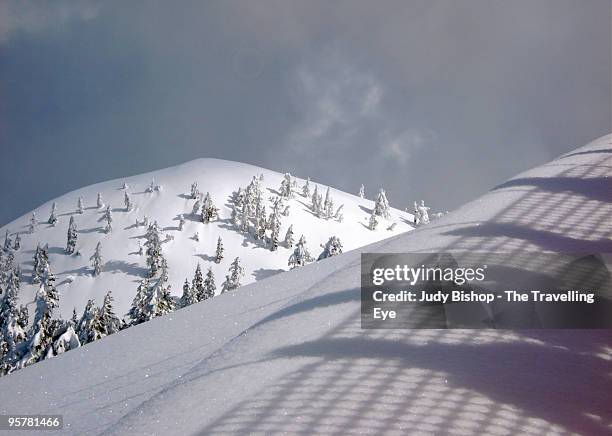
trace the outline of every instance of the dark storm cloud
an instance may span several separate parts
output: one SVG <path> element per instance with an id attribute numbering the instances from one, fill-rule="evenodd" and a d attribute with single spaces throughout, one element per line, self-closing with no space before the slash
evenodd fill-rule
<path id="1" fill-rule="evenodd" d="M 402 208 L 423 197 L 437 209 L 452 209 L 514 174 L 611 131 L 611 6 L 609 0 L 522 0 L 289 2 L 284 1 L 147 3 L 146 9 L 140 2 L 57 2 L 46 4 L 11 2 L 0 3 L 0 144 L 3 169 L 0 173 L 0 221 L 4 223 L 62 192 L 94 182 L 156 169 L 205 155 L 242 161 L 301 176 L 354 192 L 365 182 L 369 195 L 384 185 L 394 206 Z"/>

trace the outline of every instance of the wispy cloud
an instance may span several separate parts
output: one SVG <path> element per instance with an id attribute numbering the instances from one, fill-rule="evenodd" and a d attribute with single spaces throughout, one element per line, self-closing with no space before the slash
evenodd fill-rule
<path id="1" fill-rule="evenodd" d="M 299 120 L 287 137 L 288 148 L 295 154 L 315 154 L 328 155 L 334 152 L 343 152 L 347 150 L 368 149 L 374 157 L 390 160 L 402 165 L 406 164 L 415 150 L 424 146 L 436 137 L 433 132 L 422 132 L 409 126 L 409 122 L 401 117 L 385 101 L 386 90 L 381 80 L 369 73 L 362 71 L 334 50 L 327 50 L 324 54 L 302 63 L 296 69 L 293 80 L 294 85 L 292 94 Z"/>
<path id="2" fill-rule="evenodd" d="M 37 33 L 56 28 L 74 20 L 81 21 L 91 20 L 99 13 L 100 3 L 95 0 L 84 0 L 76 2 L 64 0 L 58 0 L 50 2 L 39 2 L 28 0 L 5 0 L 0 3 L 0 44 L 6 43 L 15 35 L 21 33 Z"/>

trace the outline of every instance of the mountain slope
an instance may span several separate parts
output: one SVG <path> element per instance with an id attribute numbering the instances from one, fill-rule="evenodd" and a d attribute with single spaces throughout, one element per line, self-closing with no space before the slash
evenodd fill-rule
<path id="1" fill-rule="evenodd" d="M 610 225 L 611 197 L 612 137 L 608 136 L 511 180 L 429 226 L 348 253 L 272 277 L 127 330 L 0 379 L 0 413 L 64 413 L 67 434 L 269 434 L 282 431 L 315 434 L 564 434 L 568 433 L 601 434 L 611 431 L 612 415 L 609 404 L 612 339 L 610 331 L 360 330 L 359 278 L 361 252 L 512 250 L 513 257 L 526 252 L 524 269 L 532 268 L 529 259 L 541 251 L 611 250 L 612 229 Z"/>
<path id="2" fill-rule="evenodd" d="M 100 305 L 106 291 L 113 291 L 117 313 L 121 316 L 128 311 L 139 282 L 147 274 L 146 257 L 138 254 L 140 244 L 144 243 L 145 226 L 138 227 L 134 224 L 148 216 L 149 222 L 157 221 L 163 233 L 175 238 L 163 244 L 163 252 L 169 263 L 169 277 L 174 295 L 180 296 L 184 279 L 192 279 L 197 263 L 202 264 L 203 271 L 212 266 L 219 289 L 232 260 L 239 256 L 245 269 L 245 284 L 288 269 L 287 262 L 293 250 L 284 247 L 282 243 L 289 224 L 293 225 L 296 243 L 302 233 L 306 238 L 311 254 L 316 257 L 323 250 L 319 247 L 333 235 L 340 237 L 346 251 L 411 229 L 412 215 L 398 210 L 392 210 L 390 219 L 382 222 L 374 232 L 366 228 L 373 202 L 333 189 L 331 195 L 337 207 L 343 204 L 344 222 L 316 218 L 309 208 L 310 200 L 301 195 L 302 179 L 297 179 L 298 188 L 294 198 L 285 203 L 290 206 L 289 216 L 282 216 L 280 230 L 281 246 L 274 253 L 251 236 L 236 230 L 230 221 L 232 192 L 247 186 L 254 176 L 262 174 L 263 199 L 269 215 L 271 208 L 269 197 L 277 196 L 283 175 L 251 165 L 214 159 L 199 159 L 181 165 L 128 178 L 100 183 L 76 190 L 43 204 L 34 211 L 39 222 L 33 235 L 28 233 L 31 215 L 27 214 L 0 229 L 0 237 L 4 238 L 7 228 L 13 238 L 20 233 L 21 247 L 16 253 L 16 262 L 23 267 L 24 285 L 19 297 L 22 303 L 29 303 L 30 310 L 38 285 L 29 285 L 32 271 L 34 248 L 49 243 L 49 258 L 51 269 L 56 276 L 60 295 L 59 313 L 67 320 L 75 307 L 80 314 L 87 301 L 92 298 Z M 209 192 L 219 212 L 219 220 L 204 225 L 191 211 L 196 200 L 190 199 L 190 186 L 196 180 L 202 193 Z M 69 217 L 74 217 L 78 230 L 77 249 L 82 256 L 70 256 L 65 253 Z M 100 241 L 104 267 L 101 276 L 92 277 L 90 257 Z M 225 257 L 219 265 L 213 262 L 218 236 L 223 240 Z M 108 235 L 104 231 L 106 206 L 112 206 L 113 229 Z M 53 227 L 47 223 L 53 202 L 58 204 L 57 223 Z M 124 193 L 129 192 L 134 209 L 128 212 L 124 206 Z M 78 197 L 84 199 L 84 214 L 76 213 Z M 183 231 L 178 231 L 180 214 L 185 214 L 186 222 Z M 146 192 L 152 181 L 161 187 L 160 191 Z M 98 209 L 96 202 L 98 192 L 105 206 Z M 321 194 L 325 195 L 326 186 L 318 185 Z M 199 242 L 194 239 L 195 232 L 199 232 Z M 397 223 L 393 230 L 386 230 L 393 223 Z M 309 188 L 313 191 L 316 184 L 311 182 Z M 127 190 L 122 189 L 123 183 L 127 183 Z"/>

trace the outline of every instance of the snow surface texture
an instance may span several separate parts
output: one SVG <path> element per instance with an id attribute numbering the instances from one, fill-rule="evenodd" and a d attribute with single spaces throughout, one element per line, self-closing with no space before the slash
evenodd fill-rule
<path id="1" fill-rule="evenodd" d="M 139 241 L 143 246 L 146 226 L 136 227 L 136 220 L 142 222 L 146 215 L 150 223 L 157 221 L 162 231 L 162 240 L 167 234 L 175 239 L 163 243 L 163 253 L 169 264 L 169 278 L 173 295 L 180 297 L 184 280 L 193 278 L 197 263 L 201 264 L 204 275 L 212 267 L 219 291 L 231 262 L 238 256 L 246 274 L 241 284 L 246 284 L 289 269 L 288 260 L 293 250 L 284 247 L 283 241 L 288 227 L 293 224 L 295 243 L 304 233 L 310 253 L 316 258 L 322 250 L 321 246 L 334 234 L 339 237 L 346 251 L 410 230 L 413 216 L 392 208 L 390 220 L 383 219 L 375 231 L 368 230 L 367 225 L 374 202 L 333 189 L 331 193 L 336 209 L 343 203 L 343 222 L 316 218 L 309 208 L 311 201 L 301 195 L 304 180 L 296 178 L 297 191 L 293 199 L 286 201 L 290 208 L 289 216 L 281 216 L 280 245 L 277 251 L 272 252 L 252 236 L 236 230 L 230 221 L 232 193 L 240 187 L 245 188 L 256 175 L 263 174 L 263 198 L 268 214 L 272 211 L 269 198 L 277 196 L 283 178 L 282 174 L 245 164 L 215 159 L 200 159 L 159 171 L 97 184 L 71 192 L 48 202 L 35 209 L 38 224 L 33 234 L 28 234 L 31 212 L 0 228 L 0 244 L 4 242 L 5 230 L 10 230 L 13 241 L 17 232 L 21 238 L 21 249 L 14 254 L 23 271 L 23 282 L 19 300 L 33 312 L 35 294 L 40 285 L 30 285 L 34 251 L 38 243 L 42 246 L 49 243 L 49 261 L 60 295 L 60 307 L 54 313 L 68 320 L 75 306 L 79 317 L 88 300 L 93 298 L 99 306 L 108 290 L 112 291 L 116 313 L 121 317 L 128 311 L 139 283 L 148 273 L 145 255 L 139 255 Z M 195 180 L 203 195 L 209 191 L 216 207 L 220 209 L 218 220 L 205 225 L 192 211 L 195 200 L 190 198 L 190 187 Z M 78 230 L 77 250 L 81 256 L 67 255 L 65 251 L 70 216 L 75 218 Z M 103 271 L 99 276 L 93 278 L 90 259 L 99 241 L 102 249 Z M 217 239 L 220 235 L 223 241 L 225 258 L 218 264 L 214 262 Z M 104 216 L 107 205 L 112 207 L 112 231 L 106 234 Z M 57 223 L 53 226 L 47 223 L 54 202 L 58 204 Z M 127 190 L 135 209 L 128 212 L 124 204 L 124 195 Z M 317 187 L 324 197 L 327 187 L 310 181 L 310 191 Z M 84 200 L 84 214 L 76 213 L 79 196 Z M 160 191 L 146 192 L 152 181 L 161 187 Z M 185 228 L 179 232 L 179 214 L 185 215 Z M 98 192 L 102 195 L 103 207 L 99 208 L 96 203 Z M 393 223 L 398 223 L 391 231 L 386 229 Z M 193 237 L 197 231 L 199 235 L 199 242 Z M 370 193 L 374 199 L 377 190 Z M 125 182 L 128 190 L 122 189 Z"/>
<path id="2" fill-rule="evenodd" d="M 612 335 L 611 331 L 381 330 L 360 330 L 359 278 L 360 252 L 504 250 L 527 270 L 539 251 L 612 250 L 611 203 L 612 139 L 611 135 L 523 174 L 430 225 L 354 251 L 275 276 L 121 332 L 0 379 L 0 413 L 63 413 L 66 434 L 270 434 L 280 432 L 310 434 L 472 434 L 484 435 L 527 434 L 609 434 L 612 430 L 612 378 Z"/>

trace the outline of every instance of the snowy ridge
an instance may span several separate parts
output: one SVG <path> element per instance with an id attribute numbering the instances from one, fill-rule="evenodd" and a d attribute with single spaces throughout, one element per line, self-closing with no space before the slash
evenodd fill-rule
<path id="1" fill-rule="evenodd" d="M 261 281 L 116 334 L 0 379 L 0 413 L 63 413 L 66 434 L 270 434 L 279 432 L 313 434 L 568 434 L 607 434 L 612 427 L 610 363 L 612 359 L 612 337 L 608 331 L 360 330 L 359 273 L 361 252 L 508 250 L 529 269 L 529 258 L 541 251 L 612 250 L 611 204 L 612 136 L 607 136 L 549 163 L 526 172 L 428 226 Z"/>
<path id="2" fill-rule="evenodd" d="M 263 197 L 268 213 L 271 209 L 270 197 L 276 197 L 284 175 L 250 165 L 215 159 L 198 159 L 187 163 L 157 171 L 96 184 L 73 191 L 44 204 L 34 210 L 38 223 L 33 234 L 28 233 L 31 217 L 29 213 L 0 228 L 0 244 L 8 230 L 12 239 L 19 233 L 22 246 L 15 253 L 15 262 L 22 266 L 23 279 L 20 301 L 32 311 L 34 295 L 40 285 L 30 285 L 35 246 L 49 244 L 49 264 L 55 276 L 61 304 L 55 314 L 68 320 L 74 307 L 80 316 L 88 300 L 93 298 L 99 305 L 107 291 L 112 291 L 117 314 L 122 317 L 129 309 L 139 283 L 147 274 L 146 257 L 138 254 L 139 244 L 143 244 L 147 226 L 136 227 L 135 223 L 147 217 L 150 223 L 157 221 L 164 237 L 174 238 L 163 244 L 163 253 L 169 265 L 169 279 L 173 295 L 180 297 L 184 280 L 191 280 L 199 262 L 205 274 L 208 267 L 212 267 L 219 288 L 233 259 L 239 256 L 246 273 L 242 283 L 246 284 L 289 269 L 287 260 L 294 249 L 285 248 L 282 242 L 289 225 L 293 225 L 295 242 L 304 234 L 312 255 L 316 258 L 322 250 L 321 245 L 334 235 L 339 237 L 346 251 L 411 229 L 413 215 L 396 210 L 373 231 L 366 228 L 374 202 L 333 189 L 329 190 L 337 208 L 343 203 L 343 222 L 316 218 L 309 208 L 311 200 L 300 195 L 304 179 L 294 178 L 297 184 L 295 197 L 285 202 L 290 206 L 289 216 L 281 217 L 279 250 L 273 252 L 251 236 L 236 230 L 230 221 L 233 192 L 248 185 L 254 176 L 262 174 Z M 197 216 L 191 214 L 195 200 L 190 197 L 190 186 L 195 180 L 203 196 L 208 191 L 219 212 L 219 220 L 204 225 Z M 72 216 L 78 228 L 76 249 L 81 256 L 66 255 L 68 222 Z M 90 257 L 101 242 L 103 270 L 99 276 L 93 278 Z M 213 261 L 218 237 L 223 238 L 224 258 L 218 265 Z M 107 206 L 111 206 L 112 232 L 104 233 L 104 216 Z M 57 222 L 54 227 L 47 223 L 54 202 L 58 205 Z M 129 194 L 134 209 L 127 212 L 124 204 L 125 191 Z M 323 196 L 327 187 L 310 182 L 311 191 L 317 186 Z M 83 199 L 83 214 L 76 213 L 79 196 Z M 184 230 L 179 232 L 179 217 L 185 215 Z M 152 181 L 160 191 L 146 192 Z M 98 192 L 105 207 L 99 208 L 96 203 Z M 393 223 L 397 223 L 391 231 L 386 229 Z M 193 237 L 197 231 L 199 235 L 199 242 Z M 128 189 L 122 189 L 125 182 Z"/>

